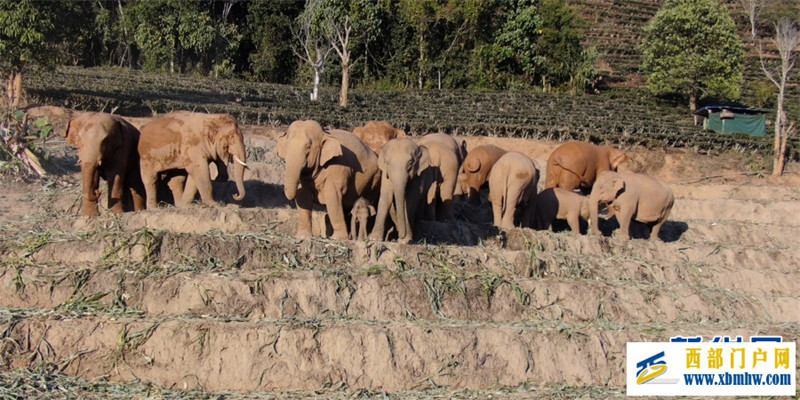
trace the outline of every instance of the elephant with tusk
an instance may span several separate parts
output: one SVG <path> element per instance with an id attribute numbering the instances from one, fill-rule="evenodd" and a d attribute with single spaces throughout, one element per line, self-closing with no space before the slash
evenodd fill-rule
<path id="1" fill-rule="evenodd" d="M 214 205 L 209 166 L 209 162 L 226 163 L 233 161 L 233 177 L 239 194 L 233 196 L 233 200 L 240 201 L 245 198 L 244 173 L 246 166 L 246 151 L 242 134 L 235 119 L 226 114 L 207 114 L 184 111 L 178 111 L 163 115 L 142 127 L 138 148 L 141 159 L 141 173 L 147 195 L 147 205 L 151 208 L 156 208 L 156 183 L 159 173 L 182 168 L 188 174 L 183 192 L 179 199 L 175 199 L 176 205 L 183 206 L 189 205 L 194 199 L 198 191 L 204 204 Z M 172 184 L 171 188 L 176 192 Z"/>

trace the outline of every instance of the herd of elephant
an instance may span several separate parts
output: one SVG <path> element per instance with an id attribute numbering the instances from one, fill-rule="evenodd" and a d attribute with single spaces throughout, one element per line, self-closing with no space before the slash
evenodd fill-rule
<path id="1" fill-rule="evenodd" d="M 629 160 L 626 154 L 615 148 L 574 141 L 562 144 L 551 153 L 547 163 L 545 189 L 538 193 L 539 171 L 527 155 L 489 145 L 478 146 L 467 153 L 466 143 L 441 132 L 412 139 L 386 121 L 372 121 L 351 131 L 323 129 L 315 120 L 294 121 L 278 139 L 277 153 L 285 162 L 284 193 L 289 201 L 295 201 L 298 217 L 297 238 L 312 236 L 312 209 L 315 203 L 325 206 L 335 239 L 387 239 L 387 219 L 390 215 L 398 243 L 413 241 L 414 226 L 421 220 L 453 219 L 453 196 L 464 195 L 470 202 L 480 203 L 480 188 L 488 184 L 494 224 L 504 229 L 517 226 L 551 230 L 555 219 L 565 219 L 574 233 L 580 234 L 580 218 L 590 221 L 590 233 L 599 235 L 598 208 L 603 203 L 620 224 L 619 236 L 629 240 L 631 221 L 637 221 L 652 226 L 650 240 L 655 240 L 668 217 L 674 201 L 673 192 L 662 182 L 646 175 L 616 171 Z M 108 181 L 108 207 L 113 213 L 157 207 L 157 183 L 160 179 L 170 188 L 176 206 L 189 206 L 199 192 L 203 204 L 214 205 L 209 163 L 217 165 L 217 180 L 228 180 L 227 164 L 231 164 L 238 193 L 232 197 L 238 202 L 245 198 L 244 173 L 247 166 L 244 139 L 235 119 L 228 115 L 179 111 L 166 114 L 149 122 L 139 130 L 119 116 L 102 113 L 85 113 L 71 120 L 64 134 L 68 142 L 78 147 L 83 184 L 83 216 L 98 216 L 99 178 Z M 346 215 L 350 215 L 350 233 L 346 222 Z"/>

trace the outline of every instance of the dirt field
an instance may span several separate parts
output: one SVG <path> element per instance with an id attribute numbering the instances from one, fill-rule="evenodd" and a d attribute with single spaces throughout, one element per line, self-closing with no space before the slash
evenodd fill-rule
<path id="1" fill-rule="evenodd" d="M 415 237 L 423 237 L 418 244 L 292 239 L 297 215 L 282 193 L 282 164 L 274 153 L 276 128 L 243 126 L 248 147 L 247 198 L 239 205 L 229 200 L 234 184 L 215 184 L 215 196 L 229 204 L 180 209 L 169 206 L 115 217 L 106 211 L 91 221 L 78 216 L 81 192 L 76 150 L 63 143 L 50 143 L 51 164 L 62 169 L 39 184 L 0 181 L 0 257 L 0 353 L 4 383 L 13 382 L 18 368 L 41 369 L 87 380 L 70 389 L 94 398 L 109 384 L 126 384 L 143 391 L 173 390 L 191 397 L 199 391 L 228 393 L 227 398 L 265 392 L 277 397 L 356 396 L 519 398 L 621 397 L 625 392 L 625 342 L 664 341 L 676 335 L 779 335 L 790 341 L 800 341 L 800 176 L 794 163 L 784 178 L 772 179 L 751 172 L 767 162 L 752 154 L 725 152 L 711 156 L 680 149 L 625 149 L 633 159 L 632 168 L 666 180 L 677 196 L 662 242 L 586 236 L 519 229 L 501 232 L 491 226 L 490 208 L 456 204 L 457 221 L 423 223 Z M 486 142 L 529 154 L 542 169 L 556 142 L 467 137 L 469 149 Z M 60 133 L 70 113 L 47 109 Z M 609 235 L 617 223 L 601 220 L 601 228 Z M 130 119 L 140 126 L 146 119 Z"/>

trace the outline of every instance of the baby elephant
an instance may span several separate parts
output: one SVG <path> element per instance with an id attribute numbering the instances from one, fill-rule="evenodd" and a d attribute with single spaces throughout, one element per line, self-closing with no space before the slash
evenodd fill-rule
<path id="1" fill-rule="evenodd" d="M 544 190 L 538 194 L 535 209 L 535 228 L 542 230 L 547 229 L 552 230 L 552 225 L 555 219 L 566 219 L 573 233 L 580 234 L 580 217 L 588 221 L 590 216 L 589 207 L 589 198 L 578 193 L 560 188 L 552 188 Z"/>
<path id="2" fill-rule="evenodd" d="M 367 236 L 367 222 L 370 217 L 375 215 L 376 211 L 369 201 L 360 196 L 354 204 L 351 213 L 351 226 L 350 233 L 351 239 L 358 240 L 366 240 Z"/>
<path id="3" fill-rule="evenodd" d="M 632 219 L 652 226 L 650 241 L 656 241 L 661 228 L 666 221 L 669 215 L 674 202 L 674 195 L 671 189 L 662 182 L 654 178 L 645 175 L 632 173 L 621 173 L 606 171 L 601 173 L 595 183 L 589 198 L 591 225 L 591 234 L 600 234 L 598 223 L 598 207 L 600 203 L 606 203 L 610 212 L 615 215 L 620 226 L 620 237 L 624 239 L 630 239 L 630 228 Z"/>

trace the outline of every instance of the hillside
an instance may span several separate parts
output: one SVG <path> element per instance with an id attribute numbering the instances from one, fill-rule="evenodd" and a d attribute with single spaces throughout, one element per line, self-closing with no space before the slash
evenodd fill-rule
<path id="1" fill-rule="evenodd" d="M 778 335 L 795 342 L 800 338 L 800 290 L 798 272 L 800 253 L 795 243 L 800 227 L 789 215 L 800 213 L 800 178 L 794 173 L 778 181 L 744 173 L 755 159 L 737 152 L 714 157 L 680 149 L 628 149 L 638 168 L 668 182 L 678 197 L 660 243 L 517 229 L 502 232 L 491 227 L 486 206 L 457 205 L 457 221 L 422 224 L 416 244 L 292 239 L 297 216 L 282 194 L 282 165 L 274 153 L 275 137 L 285 128 L 244 125 L 250 168 L 245 178 L 248 195 L 243 204 L 182 209 L 170 207 L 87 220 L 77 216 L 81 193 L 75 150 L 60 142 L 49 145 L 53 175 L 42 184 L 0 183 L 0 222 L 2 269 L 0 395 L 27 397 L 44 396 L 52 390 L 85 398 L 127 398 L 153 396 L 176 398 L 312 398 L 320 397 L 399 398 L 624 398 L 625 342 L 662 341 L 676 335 Z M 470 148 L 488 142 L 526 153 L 541 166 L 558 141 L 465 136 Z M 232 187 L 216 183 L 215 196 L 228 202 Z M 600 224 L 607 235 L 617 226 L 611 219 Z M 149 119 L 130 118 L 136 126 Z"/>

